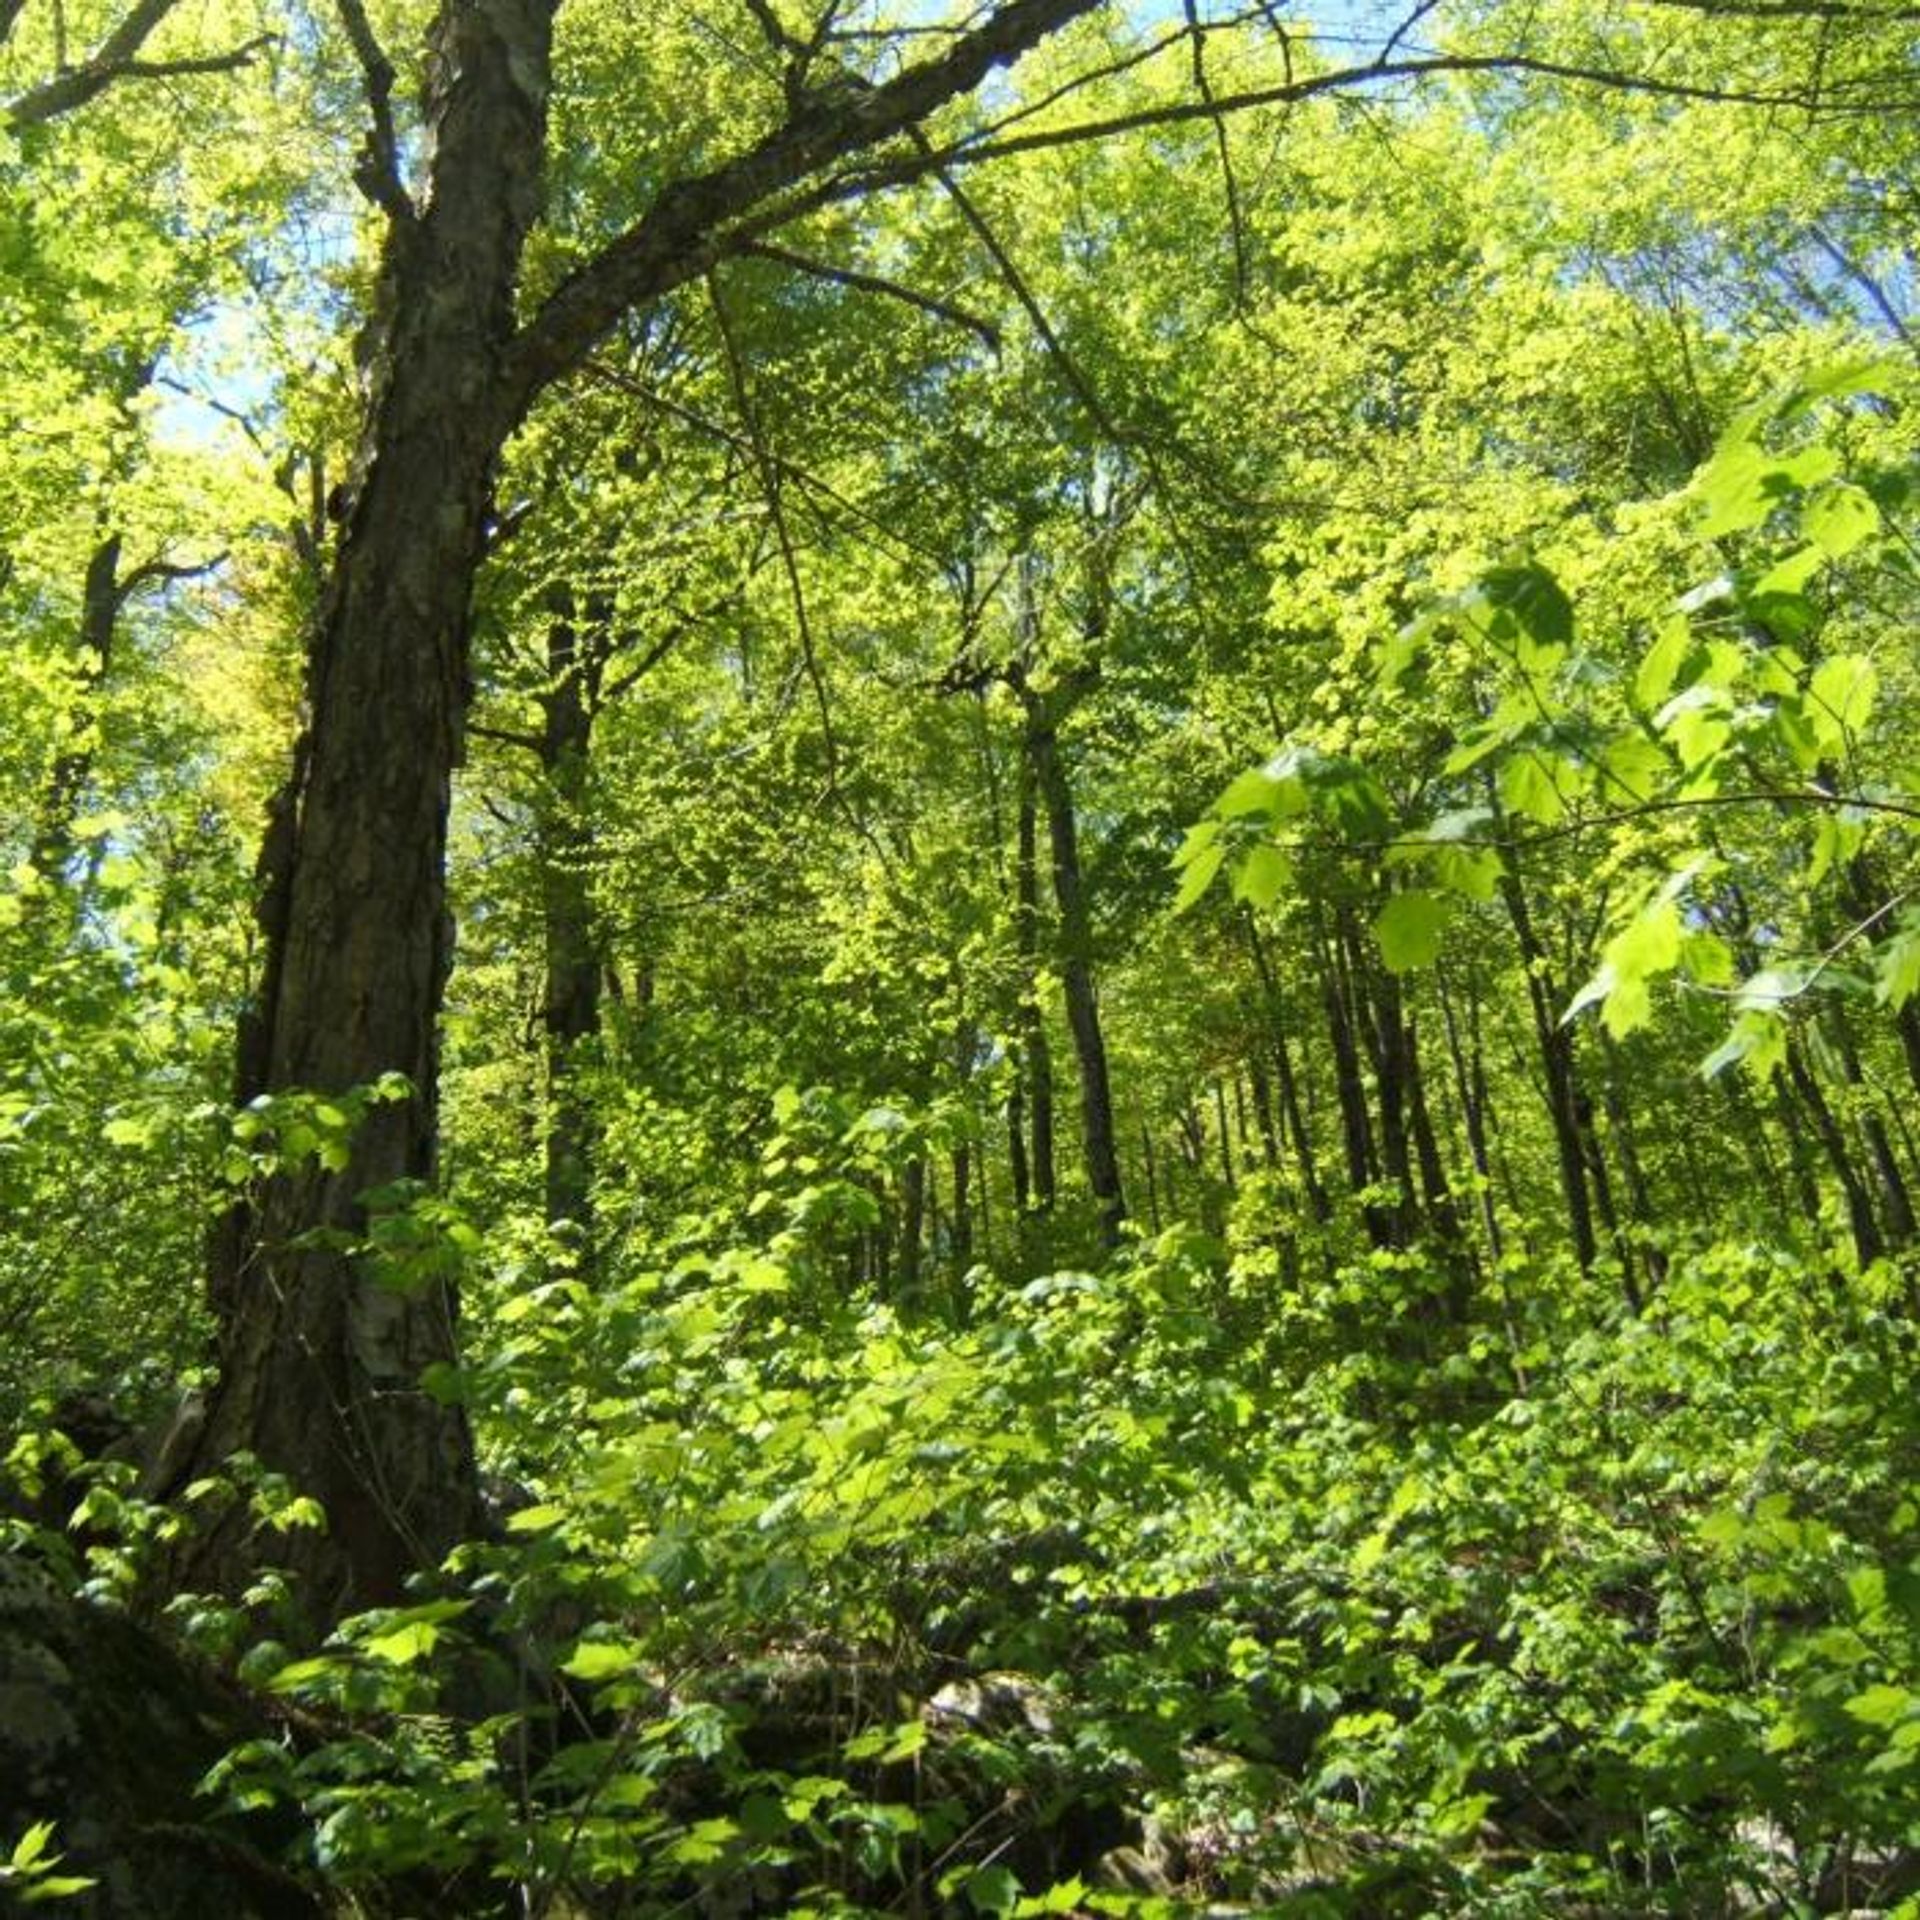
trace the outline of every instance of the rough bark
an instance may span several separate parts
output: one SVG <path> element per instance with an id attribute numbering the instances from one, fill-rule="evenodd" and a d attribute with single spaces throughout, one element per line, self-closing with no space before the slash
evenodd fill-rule
<path id="1" fill-rule="evenodd" d="M 222 1315 L 220 1376 L 182 1477 L 197 1478 L 244 1449 L 322 1499 L 329 1528 L 294 1532 L 275 1554 L 304 1576 L 315 1619 L 399 1598 L 408 1574 L 437 1560 L 478 1521 L 477 1475 L 465 1413 L 422 1390 L 423 1371 L 456 1359 L 453 1287 L 437 1276 L 398 1287 L 357 1253 L 377 1215 L 435 1176 L 438 1019 L 452 948 L 444 876 L 447 812 L 468 695 L 468 601 L 483 554 L 494 466 L 511 422 L 498 407 L 522 243 L 540 205 L 550 18 L 545 0 L 467 0 L 442 11 L 428 105 L 435 149 L 426 211 L 393 227 L 369 360 L 372 388 L 350 506 L 318 619 L 310 661 L 308 726 L 262 862 L 267 969 L 242 1056 L 243 1096 L 299 1089 L 335 1096 L 398 1071 L 412 1097 L 372 1108 L 338 1172 L 309 1167 L 275 1176 L 223 1242 L 212 1290 Z M 215 1586 L 239 1581 L 259 1554 L 239 1506 L 194 1539 L 186 1575 Z"/>

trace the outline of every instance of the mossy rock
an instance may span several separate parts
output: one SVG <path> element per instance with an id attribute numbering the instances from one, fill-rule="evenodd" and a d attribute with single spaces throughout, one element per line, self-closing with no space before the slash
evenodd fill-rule
<path id="1" fill-rule="evenodd" d="M 270 1733 L 246 1698 L 214 1671 L 124 1614 L 67 1597 L 29 1559 L 0 1555 L 0 1858 L 32 1822 L 52 1821 L 61 1874 L 86 1876 L 95 1886 L 48 1909 L 73 1920 L 292 1920 L 326 1911 L 316 1896 L 272 1862 L 270 1851 L 286 1837 L 249 1829 L 196 1795 L 195 1787 L 224 1752 L 240 1741 Z"/>

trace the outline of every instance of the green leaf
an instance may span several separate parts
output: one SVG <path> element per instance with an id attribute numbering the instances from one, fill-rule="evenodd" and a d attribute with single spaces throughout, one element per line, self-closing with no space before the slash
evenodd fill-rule
<path id="1" fill-rule="evenodd" d="M 1488 606 L 1511 617 L 1528 638 L 1541 648 L 1565 647 L 1571 643 L 1574 632 L 1573 604 L 1552 574 L 1535 562 L 1515 566 L 1495 568 L 1481 577 L 1480 590 Z"/>
<path id="2" fill-rule="evenodd" d="M 1497 782 L 1503 807 L 1509 812 L 1547 826 L 1555 825 L 1565 817 L 1566 806 L 1557 777 L 1558 765 L 1539 750 L 1530 748 L 1514 755 L 1500 765 Z"/>
<path id="3" fill-rule="evenodd" d="M 1242 773 L 1226 788 L 1215 802 L 1212 811 L 1221 821 L 1268 814 L 1274 806 L 1283 784 L 1269 777 L 1264 768 L 1254 768 Z"/>
<path id="4" fill-rule="evenodd" d="M 440 1637 L 440 1629 L 434 1622 L 414 1620 L 366 1640 L 365 1651 L 370 1657 L 392 1665 L 412 1665 L 432 1652 Z"/>
<path id="5" fill-rule="evenodd" d="M 1910 917 L 1897 933 L 1879 949 L 1874 962 L 1875 996 L 1880 1003 L 1897 1011 L 1920 989 L 1920 923 Z"/>
<path id="6" fill-rule="evenodd" d="M 1865 728 L 1872 715 L 1878 689 L 1878 674 L 1871 661 L 1861 654 L 1845 654 L 1827 660 L 1814 672 L 1808 688 L 1810 721 L 1830 749 L 1838 751 Z"/>
<path id="7" fill-rule="evenodd" d="M 1650 982 L 1678 965 L 1682 948 L 1683 927 L 1678 902 L 1664 890 L 1608 942 L 1603 954 L 1603 969 L 1611 976 L 1602 1011 L 1603 1022 L 1614 1037 L 1623 1037 L 1646 1023 L 1651 1011 Z"/>
<path id="8" fill-rule="evenodd" d="M 55 1831 L 54 1824 L 48 1820 L 29 1824 L 14 1846 L 11 1857 L 11 1865 L 16 1869 L 24 1869 L 39 1861 L 49 1846 Z"/>
<path id="9" fill-rule="evenodd" d="M 976 1913 L 997 1916 L 1012 1915 L 1019 1903 L 1022 1891 L 1019 1879 L 1005 1866 L 993 1865 L 977 1869 L 967 1877 L 964 1890 L 968 1901 Z"/>
<path id="10" fill-rule="evenodd" d="M 1799 596 L 1812 578 L 1827 564 L 1828 553 L 1820 544 L 1804 546 L 1774 565 L 1754 583 L 1751 592 L 1752 599 L 1763 602 L 1774 596 Z M 1807 516 L 1803 513 L 1803 527 Z"/>
<path id="11" fill-rule="evenodd" d="M 1453 902 L 1446 896 L 1423 890 L 1409 890 L 1392 896 L 1372 925 L 1386 966 L 1397 974 L 1429 966 L 1438 954 L 1442 934 L 1453 909 Z"/>
<path id="12" fill-rule="evenodd" d="M 1819 399 L 1852 395 L 1881 388 L 1889 377 L 1889 368 L 1882 359 L 1857 356 L 1833 361 L 1805 376 L 1779 403 L 1778 411 L 1783 420 L 1803 413 Z"/>
<path id="13" fill-rule="evenodd" d="M 1742 1013 L 1721 1045 L 1702 1062 L 1700 1071 L 1703 1078 L 1713 1079 L 1733 1064 L 1740 1064 L 1757 1079 L 1766 1081 L 1785 1063 L 1786 1024 L 1777 1014 L 1756 1009 Z"/>
<path id="14" fill-rule="evenodd" d="M 560 1671 L 590 1684 L 632 1673 L 643 1662 L 640 1647 L 628 1642 L 595 1640 L 579 1642 L 570 1657 L 561 1664 Z"/>
<path id="15" fill-rule="evenodd" d="M 1182 868 L 1216 842 L 1221 829 L 1221 820 L 1208 815 L 1189 828 L 1169 864 L 1175 870 Z"/>
<path id="16" fill-rule="evenodd" d="M 1692 490 L 1701 507 L 1695 530 L 1704 538 L 1717 538 L 1754 527 L 1767 518 L 1777 498 L 1777 490 L 1770 487 L 1771 465 L 1765 452 L 1745 433 L 1738 432 L 1724 440 L 1693 479 Z"/>
<path id="17" fill-rule="evenodd" d="M 1636 674 L 1633 696 L 1642 708 L 1655 709 L 1665 700 L 1682 665 L 1692 648 L 1693 640 L 1691 626 L 1685 614 L 1676 610 L 1663 618 L 1656 629 L 1656 635 Z"/>
<path id="18" fill-rule="evenodd" d="M 1234 876 L 1234 895 L 1260 911 L 1269 908 L 1292 880 L 1293 865 L 1281 849 L 1269 843 L 1258 843 L 1250 851 Z"/>
<path id="19" fill-rule="evenodd" d="M 1172 912 L 1176 915 L 1183 914 L 1193 907 L 1208 889 L 1222 866 L 1227 849 L 1216 844 L 1206 848 L 1188 864 L 1173 903 Z"/>
<path id="20" fill-rule="evenodd" d="M 1920 1710 L 1920 1695 L 1898 1685 L 1880 1683 L 1869 1687 L 1846 1701 L 1845 1708 L 1850 1715 L 1866 1724 L 1884 1729 L 1890 1728 Z"/>

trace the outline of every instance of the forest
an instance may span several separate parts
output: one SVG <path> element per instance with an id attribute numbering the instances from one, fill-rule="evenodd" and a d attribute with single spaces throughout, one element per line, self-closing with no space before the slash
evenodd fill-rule
<path id="1" fill-rule="evenodd" d="M 1892 0 L 0 0 L 0 1909 L 104 1920 L 636 1916 L 1920 1916 L 1920 17 Z"/>

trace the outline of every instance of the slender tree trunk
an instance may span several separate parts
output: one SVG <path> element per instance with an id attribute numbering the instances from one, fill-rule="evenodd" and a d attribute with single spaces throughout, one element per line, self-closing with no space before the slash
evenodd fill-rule
<path id="1" fill-rule="evenodd" d="M 1050 1212 L 1056 1200 L 1052 1061 L 1039 994 L 1038 801 L 1033 760 L 1023 745 L 1018 785 L 1015 926 L 1020 974 L 1020 1048 L 1029 1124 L 1033 1205 Z M 1015 1173 L 1025 1210 L 1024 1157 Z"/>
<path id="2" fill-rule="evenodd" d="M 1366 1094 L 1350 978 L 1336 936 L 1323 946 L 1323 995 L 1335 1068 L 1336 1093 L 1340 1110 L 1350 1189 L 1358 1196 L 1376 1187 L 1379 1177 L 1371 1117 Z M 1394 1228 L 1390 1212 L 1370 1198 L 1363 1202 L 1363 1216 L 1370 1242 L 1379 1249 L 1394 1244 Z"/>
<path id="3" fill-rule="evenodd" d="M 1378 1100 L 1382 1172 L 1397 1196 L 1386 1211 L 1391 1245 L 1403 1248 L 1412 1244 L 1419 1228 L 1419 1200 L 1415 1189 L 1410 1131 L 1412 1083 L 1411 1043 L 1398 982 L 1390 973 L 1370 970 L 1356 923 L 1343 917 L 1341 942 L 1348 998 L 1355 1027 L 1365 1038 L 1373 1067 Z"/>
<path id="4" fill-rule="evenodd" d="M 1490 1259 L 1497 1270 L 1503 1258 L 1502 1235 L 1493 1193 L 1493 1176 L 1487 1138 L 1484 1070 L 1475 1033 L 1471 1065 L 1464 1046 L 1444 977 L 1440 983 L 1441 1012 L 1475 1180 L 1478 1209 Z"/>
<path id="5" fill-rule="evenodd" d="M 1578 1086 L 1573 1057 L 1574 1032 L 1558 1020 L 1558 998 L 1519 878 L 1508 872 L 1501 885 L 1525 966 L 1536 1041 L 1545 1075 L 1548 1110 L 1575 1253 L 1582 1270 L 1591 1269 L 1598 1255 L 1588 1185 L 1582 1118 L 1583 1097 Z"/>
<path id="6" fill-rule="evenodd" d="M 99 693 L 111 667 L 116 625 L 123 598 L 118 571 L 123 542 L 119 533 L 109 533 L 92 549 L 85 572 L 77 649 L 76 698 L 69 719 L 70 732 L 50 772 L 30 855 L 32 866 L 45 877 L 60 875 L 74 855 L 74 825 L 93 770 Z"/>
<path id="7" fill-rule="evenodd" d="M 1227 1107 L 1223 1083 L 1217 1078 L 1212 1085 L 1224 1182 L 1229 1196 L 1234 1195 L 1237 1189 Z"/>
<path id="8" fill-rule="evenodd" d="M 1041 711 L 1040 697 L 1029 694 L 1028 753 L 1049 826 L 1054 894 L 1058 912 L 1060 964 L 1069 1022 L 1079 1067 L 1083 1148 L 1089 1184 L 1098 1208 L 1102 1234 L 1109 1245 L 1116 1244 L 1125 1209 L 1115 1138 L 1109 1070 L 1092 968 L 1092 940 L 1071 791 L 1051 716 Z"/>
<path id="9" fill-rule="evenodd" d="M 1021 1075 L 1017 1072 L 1006 1099 L 1005 1114 L 1007 1130 L 1010 1183 L 1016 1216 L 1025 1213 L 1030 1205 L 1031 1185 L 1024 1126 L 1024 1098 Z"/>
<path id="10" fill-rule="evenodd" d="M 905 1163 L 900 1176 L 900 1228 L 896 1271 L 898 1292 L 901 1297 L 911 1296 L 919 1287 L 922 1265 L 922 1246 L 927 1198 L 926 1162 L 917 1154 Z"/>
<path id="11" fill-rule="evenodd" d="M 1254 1121 L 1258 1134 L 1263 1164 L 1270 1169 L 1278 1165 L 1280 1154 L 1270 1077 L 1257 1046 L 1248 1053 L 1246 1062 Z"/>
<path id="12" fill-rule="evenodd" d="M 1851 1233 L 1860 1265 L 1865 1266 L 1883 1257 L 1886 1250 L 1867 1189 L 1854 1166 L 1843 1131 L 1806 1060 L 1797 1037 L 1790 1037 L 1785 1053 L 1788 1076 L 1812 1123 L 1844 1196 Z"/>
<path id="13" fill-rule="evenodd" d="M 1915 1236 L 1915 1221 L 1911 1199 L 1883 1120 L 1874 1105 L 1874 1095 L 1864 1073 L 1851 1027 L 1842 1008 L 1835 1008 L 1831 1022 L 1831 1031 L 1860 1135 L 1876 1177 L 1888 1244 L 1897 1248 L 1911 1243 Z"/>
<path id="14" fill-rule="evenodd" d="M 1321 1177 L 1311 1131 L 1303 1106 L 1284 1023 L 1282 1004 L 1271 961 L 1255 920 L 1250 913 L 1242 917 L 1271 1032 L 1274 1065 L 1280 1097 L 1280 1108 L 1315 1222 L 1324 1225 L 1332 1216 L 1331 1201 Z"/>
<path id="15" fill-rule="evenodd" d="M 544 779 L 539 844 L 545 945 L 543 1010 L 546 1041 L 547 1100 L 544 1135 L 545 1203 L 549 1223 L 572 1222 L 586 1237 L 582 1252 L 590 1252 L 593 1223 L 591 1197 L 597 1133 L 591 1101 L 579 1082 L 583 1055 L 600 1030 L 602 973 L 594 931 L 587 783 L 593 721 L 583 648 L 595 644 L 597 634 L 584 640 L 568 606 L 548 628 L 547 686 L 542 698 L 541 766 Z"/>

